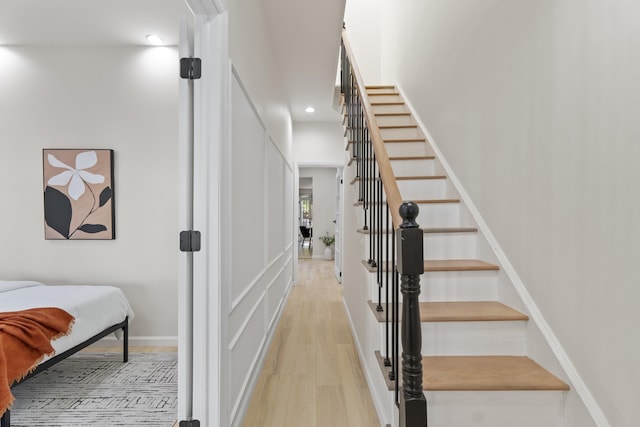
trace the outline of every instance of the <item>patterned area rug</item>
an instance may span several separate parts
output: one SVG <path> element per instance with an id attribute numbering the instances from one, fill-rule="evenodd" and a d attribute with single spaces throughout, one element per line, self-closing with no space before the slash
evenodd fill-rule
<path id="1" fill-rule="evenodd" d="M 171 427 L 176 420 L 177 406 L 177 353 L 130 353 L 129 363 L 122 363 L 121 354 L 113 353 L 81 353 L 70 357 L 37 376 L 11 389 L 16 399 L 11 412 L 11 427 L 62 427 L 117 426 L 138 427 L 142 426 Z"/>

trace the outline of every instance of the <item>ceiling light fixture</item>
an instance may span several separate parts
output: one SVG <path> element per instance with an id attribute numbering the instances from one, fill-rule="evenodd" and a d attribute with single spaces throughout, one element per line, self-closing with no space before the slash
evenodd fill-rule
<path id="1" fill-rule="evenodd" d="M 152 34 L 145 35 L 148 42 L 154 45 L 159 46 L 164 44 L 164 40 L 160 36 Z"/>
<path id="2" fill-rule="evenodd" d="M 316 111 L 315 107 L 309 106 L 305 108 L 305 111 L 308 113 L 312 113 Z"/>

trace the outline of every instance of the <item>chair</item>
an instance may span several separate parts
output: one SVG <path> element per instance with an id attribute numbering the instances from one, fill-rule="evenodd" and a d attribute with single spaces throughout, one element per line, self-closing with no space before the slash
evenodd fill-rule
<path id="1" fill-rule="evenodd" d="M 299 227 L 301 235 L 303 239 L 302 242 L 302 246 L 304 247 L 305 240 L 309 238 L 309 247 L 311 247 L 312 237 L 312 229 L 304 226 Z"/>

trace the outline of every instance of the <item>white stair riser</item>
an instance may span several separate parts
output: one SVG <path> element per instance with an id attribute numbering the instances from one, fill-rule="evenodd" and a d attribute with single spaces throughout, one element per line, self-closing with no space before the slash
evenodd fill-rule
<path id="1" fill-rule="evenodd" d="M 397 182 L 399 190 L 403 200 L 435 199 L 441 199 L 446 198 L 446 179 L 423 179 L 421 180 L 398 180 Z"/>
<path id="2" fill-rule="evenodd" d="M 418 156 L 431 155 L 432 153 L 431 149 L 426 143 L 422 142 L 397 142 L 393 143 L 385 143 L 385 147 L 389 157 L 399 156 Z"/>
<path id="3" fill-rule="evenodd" d="M 431 159 L 422 159 L 418 160 L 392 160 L 391 163 L 392 168 L 396 177 L 407 176 L 426 176 L 435 175 L 435 160 Z"/>
<path id="4" fill-rule="evenodd" d="M 392 125 L 415 125 L 416 123 L 411 115 L 402 115 L 400 116 L 381 116 L 377 117 L 377 122 L 379 126 Z"/>
<path id="5" fill-rule="evenodd" d="M 483 392 L 463 391 L 448 391 L 444 392 L 425 392 L 428 403 L 428 424 L 434 426 L 461 427 L 562 427 L 563 400 L 564 392 L 556 391 L 487 391 Z"/>
<path id="6" fill-rule="evenodd" d="M 373 108 L 374 113 L 401 113 L 410 112 L 407 106 L 403 104 L 404 105 L 376 105 L 372 106 Z"/>
<path id="7" fill-rule="evenodd" d="M 526 327 L 524 321 L 497 321 L 477 322 L 425 322 L 421 323 L 422 339 L 422 355 L 427 356 L 447 356 L 451 355 L 468 356 L 479 356 L 500 354 L 505 355 L 524 356 L 526 347 Z M 380 323 L 380 333 L 381 339 L 380 344 L 381 354 L 385 355 L 386 343 L 386 323 Z M 402 351 L 402 346 L 400 342 L 400 351 Z M 398 317 L 401 319 L 401 312 Z"/>
<path id="8" fill-rule="evenodd" d="M 418 203 L 419 212 L 416 221 L 420 227 L 425 228 L 452 227 L 463 227 L 468 225 L 460 222 L 460 203 L 453 202 L 449 203 Z M 364 226 L 365 218 L 362 212 L 360 227 Z M 383 223 L 386 221 L 386 214 L 383 209 L 382 219 Z M 369 214 L 367 210 L 367 214 L 366 221 L 369 226 Z M 362 204 L 357 208 L 363 209 Z M 353 185 L 359 185 L 357 183 Z M 385 200 L 383 196 L 383 201 Z"/>
<path id="9" fill-rule="evenodd" d="M 396 93 L 399 91 L 394 87 L 389 87 L 383 86 L 385 87 L 367 87 L 366 90 L 367 95 L 371 95 L 383 93 Z"/>
<path id="10" fill-rule="evenodd" d="M 478 237 L 476 232 L 467 232 L 465 233 L 423 233 L 423 252 L 426 259 L 473 259 L 477 258 L 476 243 Z M 387 234 L 383 234 L 383 261 L 391 257 L 387 255 L 386 244 Z M 391 241 L 389 243 L 389 252 L 392 252 Z"/>
<path id="11" fill-rule="evenodd" d="M 424 139 L 425 137 L 421 130 L 416 127 L 411 127 L 409 128 L 381 128 L 380 130 L 383 140 L 390 139 L 413 139 L 420 138 Z"/>
<path id="12" fill-rule="evenodd" d="M 379 102 L 405 102 L 400 95 L 389 94 L 389 92 L 382 92 L 386 94 L 368 93 L 369 102 L 373 105 Z"/>
<path id="13" fill-rule="evenodd" d="M 425 259 L 473 259 L 477 258 L 477 241 L 478 237 L 477 233 L 471 232 L 466 233 L 427 233 L 423 234 L 423 249 Z"/>
<path id="14" fill-rule="evenodd" d="M 428 272 L 422 275 L 420 279 L 421 287 L 420 301 L 491 301 L 497 299 L 497 272 L 493 271 L 452 271 L 448 272 Z"/>
<path id="15" fill-rule="evenodd" d="M 464 226 L 465 224 L 460 224 L 460 203 L 431 203 L 429 204 L 419 204 L 419 213 L 416 221 L 422 228 L 445 227 L 451 227 Z"/>
<path id="16" fill-rule="evenodd" d="M 560 427 L 564 426 L 562 419 L 564 392 L 556 391 L 487 391 L 483 392 L 463 391 L 426 391 L 428 426 L 458 427 Z M 393 427 L 399 427 L 399 415 L 397 407 L 393 405 L 391 419 L 382 420 Z M 387 391 L 389 400 L 395 399 L 395 391 Z"/>
<path id="17" fill-rule="evenodd" d="M 497 300 L 497 271 L 453 271 L 451 272 L 428 272 L 420 275 L 421 292 L 418 300 L 425 302 L 434 301 L 490 301 Z M 369 289 L 368 299 L 378 302 L 378 289 L 376 273 L 371 273 L 367 276 L 368 280 L 367 290 Z M 386 289 L 382 289 L 382 302 L 386 301 Z"/>
<path id="18" fill-rule="evenodd" d="M 524 321 L 491 321 L 489 322 L 449 322 L 427 323 L 422 324 L 423 349 L 422 354 L 427 355 L 493 355 L 497 354 L 506 355 L 525 355 L 526 342 Z"/>

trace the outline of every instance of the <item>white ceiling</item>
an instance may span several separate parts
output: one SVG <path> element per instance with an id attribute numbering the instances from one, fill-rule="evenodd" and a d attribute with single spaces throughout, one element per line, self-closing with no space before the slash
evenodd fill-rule
<path id="1" fill-rule="evenodd" d="M 189 11 L 184 0 L 0 0 L 0 45 L 81 46 L 146 45 L 145 36 L 150 33 L 160 34 L 168 45 L 177 45 L 179 16 L 188 15 Z M 321 121 L 338 120 L 340 116 L 332 109 L 333 89 L 335 84 L 338 49 L 345 0 L 262 0 L 281 73 L 285 76 L 285 87 L 294 121 Z M 312 115 L 304 112 L 304 107 L 312 105 L 318 110 Z"/>

